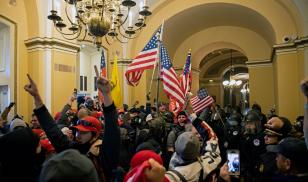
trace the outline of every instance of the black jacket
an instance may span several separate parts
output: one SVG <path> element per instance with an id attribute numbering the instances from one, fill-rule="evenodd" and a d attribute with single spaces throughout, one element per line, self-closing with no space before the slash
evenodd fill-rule
<path id="1" fill-rule="evenodd" d="M 21 182 L 36 181 L 39 175 L 40 167 L 37 163 L 38 156 L 36 153 L 36 149 L 39 143 L 39 138 L 34 134 L 30 128 L 22 128 L 9 133 L 0 138 L 0 182 L 12 182 L 16 181 Z"/>
<path id="2" fill-rule="evenodd" d="M 117 125 L 118 114 L 117 113 L 116 108 L 113 104 L 107 107 L 103 107 L 105 120 L 103 142 L 101 146 L 100 151 L 101 164 L 105 174 L 107 181 L 110 181 L 112 177 L 112 171 L 117 168 L 119 158 L 120 144 L 120 133 L 119 129 Z M 87 153 L 91 145 L 87 144 L 83 145 L 68 140 L 66 136 L 61 131 L 57 126 L 56 123 L 50 114 L 45 106 L 43 106 L 34 110 L 34 112 L 38 119 L 47 136 L 57 152 L 63 151 L 67 149 L 76 149 L 80 151 L 80 153 L 85 154 Z"/>

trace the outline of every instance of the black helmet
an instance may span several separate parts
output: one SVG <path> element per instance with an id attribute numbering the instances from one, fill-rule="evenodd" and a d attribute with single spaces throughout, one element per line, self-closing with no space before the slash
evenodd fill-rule
<path id="1" fill-rule="evenodd" d="M 247 122 L 254 122 L 261 121 L 261 119 L 259 113 L 253 110 L 250 110 L 246 115 L 244 118 L 244 121 Z"/>
<path id="2" fill-rule="evenodd" d="M 227 120 L 228 124 L 231 126 L 239 126 L 239 124 L 240 124 L 242 119 L 240 114 L 238 113 L 232 113 L 232 114 Z"/>

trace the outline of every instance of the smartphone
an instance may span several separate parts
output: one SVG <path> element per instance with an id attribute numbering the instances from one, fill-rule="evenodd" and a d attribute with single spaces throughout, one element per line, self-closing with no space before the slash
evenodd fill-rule
<path id="1" fill-rule="evenodd" d="M 229 175 L 240 175 L 240 154 L 239 150 L 233 149 L 229 149 L 231 150 L 227 150 L 227 156 L 229 172 Z"/>

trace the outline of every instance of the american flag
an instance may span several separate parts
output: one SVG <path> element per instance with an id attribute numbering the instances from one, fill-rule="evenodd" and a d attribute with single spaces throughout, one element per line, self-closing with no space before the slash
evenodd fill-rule
<path id="1" fill-rule="evenodd" d="M 185 98 L 178 79 L 177 75 L 172 66 L 170 58 L 168 55 L 167 51 L 163 44 L 161 44 L 161 50 L 160 54 L 161 58 L 161 80 L 162 78 L 164 92 L 166 93 L 170 100 L 174 98 L 181 108 L 185 103 Z"/>
<path id="2" fill-rule="evenodd" d="M 189 52 L 187 57 L 185 65 L 183 69 L 183 72 L 180 77 L 180 84 L 182 89 L 184 93 L 185 99 L 187 94 L 190 90 L 192 81 L 191 64 L 191 53 Z"/>
<path id="3" fill-rule="evenodd" d="M 106 77 L 107 72 L 106 71 L 106 63 L 104 53 L 104 49 L 102 49 L 101 60 L 100 65 L 101 75 L 102 77 Z"/>
<path id="4" fill-rule="evenodd" d="M 104 53 L 104 49 L 102 49 L 100 64 L 100 68 L 101 74 L 100 76 L 105 77 L 107 77 L 106 64 L 105 56 Z M 105 102 L 104 101 L 102 94 L 99 90 L 98 93 L 98 97 L 101 103 Z"/>
<path id="5" fill-rule="evenodd" d="M 134 86 L 138 85 L 139 82 L 141 77 L 144 70 L 148 69 L 152 69 L 156 63 L 156 60 L 158 56 L 158 48 L 157 41 L 159 40 L 161 31 L 161 26 L 154 34 L 144 48 L 132 62 L 128 67 L 126 72 L 125 74 L 127 81 L 129 85 Z"/>
<path id="6" fill-rule="evenodd" d="M 206 90 L 204 88 L 200 89 L 197 93 L 197 96 L 196 96 L 191 99 L 190 99 L 192 106 L 194 112 L 197 113 L 201 112 L 203 110 L 207 107 L 211 105 L 214 101 L 214 99 L 210 96 L 208 95 Z"/>

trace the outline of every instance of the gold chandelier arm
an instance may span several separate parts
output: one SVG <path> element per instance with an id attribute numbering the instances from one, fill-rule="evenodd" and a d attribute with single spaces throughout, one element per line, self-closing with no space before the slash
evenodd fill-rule
<path id="1" fill-rule="evenodd" d="M 128 41 L 126 42 L 119 39 L 117 35 L 116 38 L 119 42 L 124 43 L 128 43 Z M 124 37 L 124 36 L 123 35 L 123 37 Z"/>
<path id="2" fill-rule="evenodd" d="M 65 33 L 60 30 L 59 29 L 59 28 L 55 26 L 55 28 L 60 34 L 68 36 L 74 35 L 78 32 L 72 33 Z"/>
<path id="3" fill-rule="evenodd" d="M 123 26 L 127 20 L 130 12 L 130 7 L 128 7 L 128 10 L 126 11 L 128 11 L 124 20 L 124 21 L 121 22 L 119 26 L 118 24 L 118 27 Z"/>
<path id="4" fill-rule="evenodd" d="M 146 17 L 145 16 L 141 26 L 135 29 L 136 30 L 130 30 L 132 31 L 136 31 L 134 32 L 141 30 L 144 26 L 146 21 Z M 119 31 L 121 27 L 124 31 L 126 31 L 128 30 L 124 28 L 126 27 L 122 26 L 119 25 L 118 27 Z M 122 35 L 122 34 L 121 33 L 121 35 Z"/>
<path id="5" fill-rule="evenodd" d="M 71 24 L 72 26 L 73 24 L 73 23 L 68 14 L 68 3 L 66 0 L 65 7 L 65 13 L 67 18 Z"/>
<path id="6" fill-rule="evenodd" d="M 81 41 L 84 41 L 87 35 L 88 29 L 85 29 L 84 33 L 85 32 L 83 37 Z"/>
<path id="7" fill-rule="evenodd" d="M 67 34 L 62 33 L 61 31 L 57 30 L 57 27 L 56 29 L 62 36 L 64 39 L 68 40 L 72 40 L 77 39 L 80 35 L 82 31 L 82 27 L 79 27 L 81 28 L 77 30 L 79 31 L 75 32 L 77 33 L 71 34 L 72 35 L 76 34 L 76 36 L 72 38 L 65 37 Z"/>
<path id="8" fill-rule="evenodd" d="M 105 36 L 105 39 L 108 45 L 112 45 L 111 44 L 108 40 L 108 38 L 109 37 Z"/>
<path id="9" fill-rule="evenodd" d="M 140 31 L 138 31 L 142 29 L 141 28 L 139 29 L 133 30 L 136 32 L 135 35 L 136 36 L 130 36 L 124 35 L 126 34 L 121 32 L 121 28 L 119 28 L 118 31 L 121 36 L 128 39 L 132 39 L 136 38 L 140 35 Z M 124 27 L 123 30 L 125 31 Z M 116 37 L 118 37 L 117 35 Z"/>

